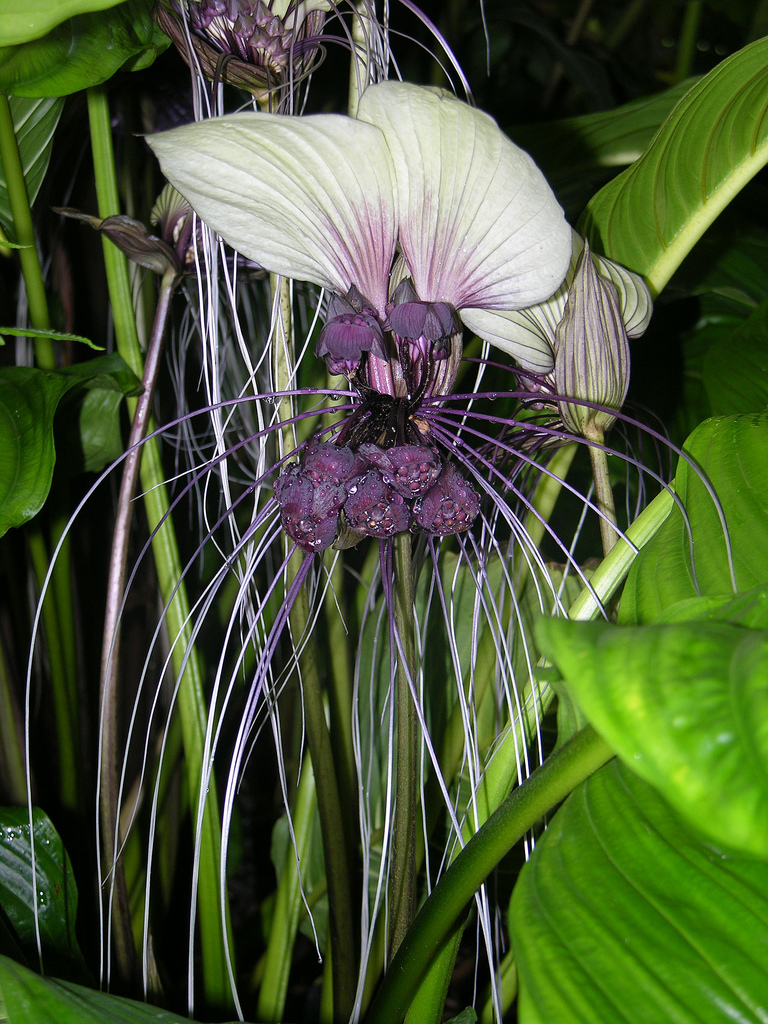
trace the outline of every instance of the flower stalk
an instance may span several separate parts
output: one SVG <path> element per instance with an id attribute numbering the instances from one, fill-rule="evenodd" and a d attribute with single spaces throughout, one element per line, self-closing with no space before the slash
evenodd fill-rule
<path id="1" fill-rule="evenodd" d="M 160 592 L 166 605 L 168 634 L 175 638 L 172 653 L 174 672 L 182 678 L 178 697 L 191 805 L 197 805 L 203 768 L 202 759 L 208 711 L 203 692 L 203 672 L 191 637 L 189 605 L 174 528 L 169 515 L 169 502 L 159 449 L 155 438 L 150 438 L 143 446 L 140 475 Z M 203 815 L 200 840 L 199 906 L 203 999 L 208 1006 L 232 1007 L 226 949 L 229 939 L 229 920 L 222 922 L 220 909 L 219 872 L 221 836 L 215 780 L 211 774 Z M 143 359 L 138 339 L 125 255 L 104 237 L 103 250 L 118 352 L 139 378 L 143 377 Z M 105 218 L 119 213 L 119 205 L 108 101 L 104 88 L 91 88 L 87 93 L 99 216 Z M 192 978 L 188 985 L 190 1010 L 195 1003 Z"/>
<path id="2" fill-rule="evenodd" d="M 388 959 L 392 961 L 412 922 L 415 891 L 416 818 L 419 770 L 418 757 L 418 723 L 412 689 L 416 684 L 416 666 L 414 636 L 413 569 L 410 534 L 400 533 L 394 539 L 394 626 L 397 637 L 397 665 L 395 690 L 397 725 L 395 804 L 392 844 L 392 863 L 389 887 L 389 946 Z"/>

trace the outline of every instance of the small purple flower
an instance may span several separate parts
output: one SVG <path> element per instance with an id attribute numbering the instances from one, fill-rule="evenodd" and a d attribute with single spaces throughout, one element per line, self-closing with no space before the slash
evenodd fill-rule
<path id="1" fill-rule="evenodd" d="M 412 517 L 411 509 L 402 496 L 386 483 L 377 469 L 370 469 L 353 483 L 344 506 L 344 514 L 350 528 L 357 533 L 378 538 L 387 538 L 403 532 L 409 528 Z"/>
<path id="2" fill-rule="evenodd" d="M 374 311 L 353 286 L 346 297 L 333 296 L 329 303 L 327 319 L 315 349 L 315 355 L 325 359 L 331 374 L 350 376 L 357 370 L 364 353 L 371 352 L 380 359 L 386 359 L 387 353 L 383 332 Z"/>
<path id="3" fill-rule="evenodd" d="M 393 487 L 399 494 L 408 499 L 412 499 L 422 496 L 438 479 L 441 469 L 441 462 L 436 452 L 428 446 L 410 444 L 395 446 L 385 450 L 373 444 L 361 444 L 358 454 L 379 470 L 385 483 Z"/>
<path id="4" fill-rule="evenodd" d="M 332 442 L 312 442 L 303 450 L 301 463 L 288 466 L 275 481 L 275 498 L 281 510 L 281 522 L 284 530 L 297 545 L 309 553 L 322 551 L 332 544 L 337 532 L 339 512 L 347 497 L 347 482 L 354 474 L 356 459 L 350 448 L 337 446 Z"/>
<path id="5" fill-rule="evenodd" d="M 441 536 L 447 536 L 467 530 L 472 524 L 480 511 L 480 498 L 472 486 L 453 464 L 448 464 L 443 469 L 438 481 L 414 507 L 416 521 L 425 531 Z"/>

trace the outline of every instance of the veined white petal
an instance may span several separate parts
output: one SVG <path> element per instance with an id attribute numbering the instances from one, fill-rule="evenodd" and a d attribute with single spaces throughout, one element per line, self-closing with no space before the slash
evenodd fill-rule
<path id="1" fill-rule="evenodd" d="M 549 372 L 553 365 L 552 358 L 545 367 L 546 356 L 555 350 L 555 331 L 564 314 L 566 302 L 578 259 L 584 247 L 584 239 L 573 231 L 573 254 L 567 276 L 555 293 L 545 301 L 518 311 L 494 312 L 474 309 L 461 311 L 461 316 L 466 325 L 479 336 L 512 355 L 523 367 L 538 372 Z M 652 316 L 653 306 L 650 292 L 642 278 L 635 273 L 593 252 L 592 257 L 601 276 L 614 284 L 618 291 L 621 314 L 629 337 L 638 337 L 644 333 Z"/>
<path id="2" fill-rule="evenodd" d="M 353 285 L 382 312 L 386 304 L 388 276 L 395 250 L 397 221 L 394 175 L 385 139 L 375 127 L 340 115 L 315 115 L 301 118 L 261 113 L 240 113 L 184 126 L 147 138 L 166 176 L 203 219 L 235 249 L 271 271 L 319 285 L 343 294 Z"/>
<path id="3" fill-rule="evenodd" d="M 540 321 L 531 314 L 531 309 L 515 312 L 497 312 L 480 309 L 465 308 L 461 310 L 459 315 L 464 323 L 472 332 L 513 357 L 522 368 L 535 373 L 545 374 L 551 372 L 554 366 L 554 329 L 551 344 L 544 335 Z"/>
<path id="4" fill-rule="evenodd" d="M 448 301 L 457 308 L 519 309 L 541 301 L 557 290 L 568 268 L 571 254 L 571 231 L 554 196 L 534 161 L 503 134 L 492 118 L 443 91 L 396 82 L 387 82 L 368 87 L 361 98 L 357 116 L 383 130 L 394 161 L 400 218 L 400 242 L 421 299 L 428 301 Z"/>
<path id="5" fill-rule="evenodd" d="M 653 311 L 653 303 L 650 291 L 641 276 L 606 258 L 593 253 L 593 257 L 601 276 L 613 282 L 619 293 L 620 310 L 628 337 L 633 338 L 641 336 L 647 328 Z"/>

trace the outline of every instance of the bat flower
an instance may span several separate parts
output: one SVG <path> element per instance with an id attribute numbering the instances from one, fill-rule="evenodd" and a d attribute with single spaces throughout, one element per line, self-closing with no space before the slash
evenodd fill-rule
<path id="1" fill-rule="evenodd" d="M 572 233 L 551 190 L 533 160 L 506 137 L 491 118 L 445 91 L 386 81 L 365 89 L 354 118 L 342 115 L 286 116 L 244 112 L 185 126 L 148 138 L 166 176 L 200 216 L 236 250 L 269 271 L 323 287 L 330 295 L 325 323 L 316 348 L 333 373 L 345 375 L 359 398 L 358 408 L 335 441 L 356 451 L 362 445 L 377 445 L 381 450 L 419 444 L 431 452 L 428 418 L 421 404 L 452 392 L 462 351 L 462 325 L 495 343 L 531 373 L 546 374 L 554 368 L 553 350 L 547 339 L 531 334 L 521 336 L 512 321 L 506 338 L 495 320 L 490 334 L 483 329 L 483 314 L 518 311 L 548 299 L 562 283 L 571 261 Z M 466 511 L 440 520 L 466 530 L 476 504 L 468 483 Z M 389 484 L 379 496 L 376 463 L 371 461 L 366 486 L 378 490 L 371 506 L 384 507 L 389 499 Z M 294 536 L 325 538 L 329 531 L 306 519 Z M 410 511 L 378 518 L 395 532 L 411 521 Z M 354 484 L 355 523 L 373 521 L 359 513 L 360 487 Z M 458 486 L 451 473 L 450 492 Z"/>

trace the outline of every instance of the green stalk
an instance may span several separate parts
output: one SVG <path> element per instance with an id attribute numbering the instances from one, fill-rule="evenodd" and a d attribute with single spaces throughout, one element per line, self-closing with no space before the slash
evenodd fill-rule
<path id="1" fill-rule="evenodd" d="M 303 862 L 308 852 L 315 806 L 315 786 L 310 759 L 304 759 L 292 818 L 296 847 L 289 841 L 280 878 L 264 964 L 263 977 L 255 1016 L 262 1021 L 280 1021 L 283 1017 L 293 952 L 303 905 L 298 864 Z"/>
<path id="2" fill-rule="evenodd" d="M 136 401 L 128 442 L 130 452 L 124 463 L 113 533 L 104 619 L 100 687 L 100 705 L 103 723 L 100 759 L 100 809 L 105 862 L 114 865 L 119 812 L 118 680 L 120 617 L 124 592 L 130 528 L 133 516 L 133 504 L 143 451 L 137 447 L 146 435 L 172 296 L 178 280 L 178 272 L 169 269 L 162 279 L 154 323 L 142 379 L 143 392 Z M 121 864 L 116 864 L 117 910 L 115 917 L 115 933 L 117 960 L 125 978 L 130 978 L 136 960 L 124 872 Z"/>
<path id="3" fill-rule="evenodd" d="M 71 701 L 68 683 L 60 619 L 52 596 L 46 595 L 42 608 L 42 619 L 49 665 L 54 717 L 57 737 L 58 773 L 57 787 L 64 807 L 75 809 L 78 803 L 78 767 L 75 714 L 77 706 Z M 34 573 L 40 585 L 45 579 L 49 565 L 49 553 L 38 522 L 33 522 L 27 530 L 26 535 Z"/>
<path id="4" fill-rule="evenodd" d="M 75 629 L 71 595 L 70 550 L 68 541 L 62 546 L 44 605 L 44 618 L 50 655 L 51 679 L 54 697 L 60 776 L 59 792 L 64 807 L 77 809 L 79 792 L 78 778 L 79 750 L 75 711 L 78 701 Z M 30 205 L 8 97 L 0 93 L 0 159 L 5 175 L 17 244 L 23 247 L 18 250 L 32 328 L 45 331 L 51 326 L 46 293 L 35 237 Z M 29 529 L 28 534 L 38 586 L 42 586 L 49 565 L 48 549 L 38 521 Z M 55 348 L 52 339 L 43 337 L 34 340 L 35 361 L 41 369 L 56 370 Z M 51 548 L 55 545 L 64 527 L 64 519 L 54 514 Z"/>
<path id="5" fill-rule="evenodd" d="M 400 533 L 394 539 L 394 607 L 396 628 L 402 648 L 397 657 L 396 698 L 397 736 L 395 807 L 393 822 L 392 855 L 389 889 L 389 960 L 393 959 L 412 922 L 415 888 L 416 819 L 418 786 L 418 722 L 409 680 L 416 683 L 415 663 L 413 594 L 413 571 L 410 533 Z"/>
<path id="6" fill-rule="evenodd" d="M 168 513 L 169 503 L 158 445 L 153 439 L 144 443 L 140 476 L 149 526 L 154 533 L 152 547 L 161 595 L 168 606 L 166 622 L 169 635 L 174 639 L 172 658 L 177 677 L 183 672 L 178 694 L 190 804 L 196 807 L 203 770 L 203 754 L 208 710 L 203 690 L 203 675 L 196 649 L 192 644 L 189 622 L 189 606 L 173 524 Z M 210 1008 L 231 1008 L 232 1002 L 226 956 L 226 945 L 231 946 L 229 920 L 221 921 L 219 883 L 221 836 L 215 777 L 210 776 L 202 827 L 199 883 L 198 890 L 203 998 Z M 126 260 L 123 254 L 105 237 L 103 248 L 118 351 L 137 376 L 143 377 L 143 359 L 138 341 Z M 88 89 L 88 104 L 99 212 L 102 218 L 119 213 L 119 204 L 107 97 L 103 87 Z"/>
<path id="7" fill-rule="evenodd" d="M 17 244 L 24 247 L 18 250 L 28 302 L 30 319 L 34 329 L 45 330 L 51 328 L 44 283 L 38 254 L 29 201 L 8 98 L 5 94 L 0 94 L 0 158 L 6 179 Z M 52 370 L 56 368 L 55 350 L 51 338 L 36 338 L 34 343 L 36 361 L 39 368 Z"/>
<path id="8" fill-rule="evenodd" d="M 300 658 L 306 736 L 315 777 L 328 890 L 329 910 L 329 932 L 332 955 L 333 1001 L 333 1021 L 337 1024 L 346 1024 L 352 1012 L 356 986 L 357 969 L 356 918 L 353 910 L 351 872 L 347 856 L 346 827 L 340 799 L 333 752 L 314 647 L 309 642 L 304 645 Z M 305 634 L 310 618 L 309 600 L 305 587 L 301 587 L 290 616 L 293 635 L 297 642 Z"/>
<path id="9" fill-rule="evenodd" d="M 343 619 L 336 606 L 336 601 L 343 597 L 343 552 L 329 552 L 327 556 L 337 555 L 331 578 L 331 586 L 326 593 L 324 604 L 324 615 L 328 638 L 328 650 L 331 670 L 329 688 L 329 725 L 342 807 L 354 807 L 357 802 L 357 793 L 352 730 L 353 714 L 353 685 L 350 669 L 348 636 Z M 358 846 L 356 822 L 348 822 L 346 838 L 348 846 L 347 856 L 350 866 L 355 863 Z"/>
<path id="10" fill-rule="evenodd" d="M 673 84 L 679 83 L 691 75 L 702 12 L 702 0 L 688 0 L 685 11 L 679 44 Z"/>
<path id="11" fill-rule="evenodd" d="M 604 557 L 607 557 L 613 547 L 619 539 L 615 506 L 606 451 L 601 447 L 595 446 L 604 444 L 605 439 L 603 430 L 597 427 L 587 440 L 597 442 L 588 446 L 594 481 L 596 502 L 599 513 L 599 521 Z"/>
<path id="12" fill-rule="evenodd" d="M 548 812 L 564 799 L 573 789 L 612 757 L 613 752 L 591 727 L 587 726 L 556 752 L 505 800 L 456 858 L 421 909 L 389 968 L 366 1020 L 366 1024 L 400 1024 L 423 977 L 436 953 L 449 937 L 456 923 L 481 885 L 516 842 Z"/>
<path id="13" fill-rule="evenodd" d="M 4 650 L 0 645 L 0 761 L 2 765 L 4 789 L 8 802 L 13 805 L 23 806 L 26 802 L 26 780 L 23 747 L 23 729 L 20 712 L 18 707 Z"/>

